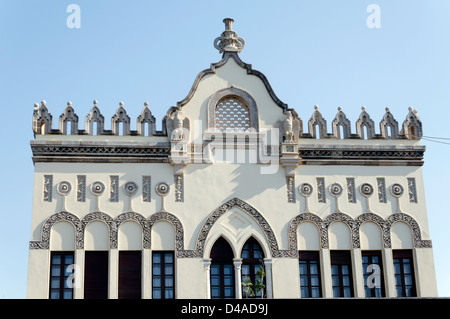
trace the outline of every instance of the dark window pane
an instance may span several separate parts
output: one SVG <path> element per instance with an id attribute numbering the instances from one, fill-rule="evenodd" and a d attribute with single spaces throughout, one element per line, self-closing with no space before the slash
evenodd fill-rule
<path id="1" fill-rule="evenodd" d="M 153 299 L 174 299 L 174 288 L 175 284 L 174 271 L 174 253 L 171 251 L 161 251 L 159 252 L 153 252 L 152 280 L 153 292 L 154 290 Z"/>
<path id="2" fill-rule="evenodd" d="M 72 270 L 68 271 L 68 265 L 73 263 L 73 252 L 63 252 L 60 251 L 56 252 L 51 252 L 50 279 L 49 288 L 50 289 L 49 296 L 50 299 L 72 299 L 72 288 L 68 286 L 68 281 L 69 275 L 72 275 Z"/>
<path id="3" fill-rule="evenodd" d="M 109 257 L 108 251 L 85 251 L 85 266 L 84 299 L 107 299 L 108 295 L 108 272 L 109 274 L 108 266 L 109 262 L 108 261 Z"/>
<path id="4" fill-rule="evenodd" d="M 299 251 L 299 262 L 300 282 L 301 296 L 302 298 L 311 297 L 316 298 L 321 296 L 321 289 L 319 267 L 319 253 L 315 251 Z"/>

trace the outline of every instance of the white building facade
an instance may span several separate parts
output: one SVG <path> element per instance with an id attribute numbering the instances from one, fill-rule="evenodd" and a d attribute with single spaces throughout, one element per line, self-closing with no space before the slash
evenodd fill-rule
<path id="1" fill-rule="evenodd" d="M 60 117 L 58 128 L 53 128 L 53 119 L 45 102 L 35 105 L 33 120 L 34 139 L 31 144 L 35 169 L 32 221 L 28 275 L 27 298 L 207 298 L 245 298 L 254 295 L 268 298 L 341 297 L 436 297 L 437 293 L 433 256 L 428 224 L 422 169 L 425 147 L 420 144 L 422 125 L 416 111 L 410 109 L 404 121 L 399 125 L 388 108 L 378 127 L 364 108 L 353 125 L 340 108 L 332 122 L 332 132 L 316 106 L 310 119 L 304 120 L 277 97 L 265 76 L 240 59 L 239 54 L 246 43 L 232 29 L 232 19 L 225 19 L 225 31 L 213 43 L 222 55 L 222 60 L 199 73 L 188 95 L 166 112 L 161 131 L 156 131 L 155 118 L 146 104 L 136 123 L 135 131 L 122 101 L 111 119 L 111 129 L 106 129 L 105 119 L 96 100 L 85 118 L 84 130 L 70 101 Z M 261 290 L 254 289 L 259 279 Z"/>

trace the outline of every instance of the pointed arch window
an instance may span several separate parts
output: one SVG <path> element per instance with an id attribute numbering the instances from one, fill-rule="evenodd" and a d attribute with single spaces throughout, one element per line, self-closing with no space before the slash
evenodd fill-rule
<path id="1" fill-rule="evenodd" d="M 264 284 L 265 280 L 263 276 L 261 278 L 261 271 L 265 272 L 264 271 L 264 253 L 259 243 L 255 238 L 252 237 L 247 240 L 248 241 L 244 244 L 241 255 L 242 261 L 241 279 L 242 283 L 250 282 L 254 285 L 259 281 Z M 245 287 L 242 287 L 242 297 L 257 297 L 261 298 L 262 294 L 266 295 L 265 289 L 255 292 L 254 296 L 249 295 L 248 291 L 245 290 Z"/>
<path id="2" fill-rule="evenodd" d="M 215 243 L 210 254 L 211 261 L 210 272 L 211 294 L 211 299 L 230 299 L 235 298 L 235 284 L 233 259 L 234 255 L 230 246 L 226 240 L 221 236 Z"/>

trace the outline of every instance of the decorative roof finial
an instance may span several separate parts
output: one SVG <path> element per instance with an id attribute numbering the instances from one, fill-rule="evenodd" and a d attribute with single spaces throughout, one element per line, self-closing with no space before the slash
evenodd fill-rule
<path id="1" fill-rule="evenodd" d="M 244 39 L 238 36 L 236 32 L 232 30 L 232 23 L 235 21 L 231 18 L 226 18 L 222 21 L 225 23 L 225 31 L 221 35 L 214 40 L 214 46 L 220 53 L 227 52 L 235 52 L 240 53 L 244 47 L 245 43 Z"/>

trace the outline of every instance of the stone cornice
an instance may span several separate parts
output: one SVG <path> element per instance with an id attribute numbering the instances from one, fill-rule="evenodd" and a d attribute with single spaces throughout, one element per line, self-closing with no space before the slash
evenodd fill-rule
<path id="1" fill-rule="evenodd" d="M 61 162 L 84 163 L 170 163 L 171 147 L 169 142 L 160 142 L 152 144 L 138 143 L 120 143 L 70 141 L 57 143 L 49 141 L 30 141 L 33 157 L 33 162 Z M 374 146 L 362 145 L 350 145 L 314 144 L 310 145 L 300 144 L 298 148 L 298 157 L 293 155 L 300 160 L 300 165 L 354 165 L 377 166 L 422 166 L 425 149 L 425 146 L 415 145 L 404 145 L 400 146 L 388 145 L 378 145 Z"/>
<path id="2" fill-rule="evenodd" d="M 302 160 L 301 164 L 306 165 L 358 165 L 381 166 L 422 166 L 425 149 L 425 146 L 362 146 L 358 145 L 348 146 L 320 145 L 299 145 L 299 155 Z"/>
<path id="3" fill-rule="evenodd" d="M 168 162 L 168 158 L 170 154 L 170 143 L 157 143 L 153 145 L 139 144 L 110 144 L 97 142 L 97 143 L 68 142 L 66 143 L 48 143 L 44 141 L 31 141 L 31 147 L 33 155 L 33 162 L 66 162 L 99 163 L 136 163 L 159 162 Z"/>

